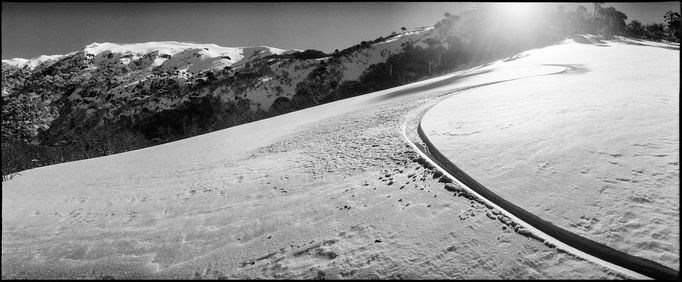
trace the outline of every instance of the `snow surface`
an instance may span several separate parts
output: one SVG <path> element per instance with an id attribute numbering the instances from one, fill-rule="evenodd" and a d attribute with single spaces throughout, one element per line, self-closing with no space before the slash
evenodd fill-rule
<path id="1" fill-rule="evenodd" d="M 10 65 L 22 68 L 27 66 L 29 69 L 33 69 L 39 65 L 45 63 L 53 62 L 58 60 L 67 55 L 43 55 L 29 59 L 17 58 L 2 60 L 2 63 L 6 63 Z"/>
<path id="2" fill-rule="evenodd" d="M 548 278 L 624 278 L 598 265 L 571 256 L 514 232 L 498 221 L 485 216 L 489 211 L 486 207 L 446 192 L 429 171 L 410 161 L 416 154 L 405 145 L 399 129 L 405 118 L 439 96 L 451 91 L 505 78 L 510 79 L 560 71 L 562 67 L 548 66 L 525 68 L 531 73 L 504 70 L 497 63 L 315 107 L 162 145 L 114 155 L 27 170 L 2 184 L 2 278 L 9 278 L 141 278 L 451 278 L 469 279 Z"/>
<path id="3" fill-rule="evenodd" d="M 432 108 L 423 118 L 422 127 L 434 145 L 458 166 L 485 186 L 514 203 L 559 226 L 628 253 L 653 260 L 679 270 L 679 75 L 679 46 L 621 38 L 620 40 L 580 44 L 569 40 L 559 45 L 524 53 L 516 60 L 501 63 L 498 68 L 517 68 L 542 64 L 566 64 L 574 66 L 576 70 L 563 74 L 530 78 L 472 89 L 450 98 Z"/>
<path id="4" fill-rule="evenodd" d="M 211 68 L 222 68 L 226 66 L 240 65 L 256 54 L 263 56 L 275 54 L 286 54 L 299 50 L 285 50 L 277 48 L 264 46 L 250 47 L 224 47 L 214 44 L 208 44 L 166 41 L 159 42 L 133 43 L 128 44 L 122 43 L 93 43 L 86 46 L 82 50 L 85 54 L 92 55 L 95 59 L 94 63 L 98 64 L 106 60 L 106 55 L 115 53 L 122 64 L 127 64 L 151 52 L 158 52 L 158 56 L 165 55 L 170 56 L 170 60 L 160 57 L 155 58 L 153 66 L 161 66 L 165 70 L 169 70 L 175 67 L 191 66 L 188 71 L 197 72 Z M 17 58 L 2 60 L 2 62 L 19 67 L 29 66 L 30 70 L 43 63 L 56 61 L 73 53 L 63 55 L 42 55 L 31 59 Z"/>
<path id="5" fill-rule="evenodd" d="M 224 47 L 212 44 L 186 43 L 184 42 L 165 41 L 161 42 L 133 43 L 129 44 L 109 43 L 93 43 L 87 46 L 83 49 L 86 54 L 91 54 L 97 58 L 104 54 L 134 55 L 131 57 L 121 59 L 124 64 L 136 59 L 150 52 L 158 52 L 159 57 L 154 60 L 153 66 L 161 66 L 161 70 L 184 70 L 195 73 L 204 70 L 218 68 L 223 68 L 227 66 L 238 66 L 245 63 L 250 58 L 255 55 L 259 55 L 263 56 L 275 54 L 282 54 L 288 51 L 282 49 L 270 47 Z M 170 56 L 167 60 L 163 58 L 163 55 Z"/>
<path id="6" fill-rule="evenodd" d="M 207 57 L 231 56 L 233 61 L 239 61 L 243 56 L 243 49 L 267 50 L 275 54 L 280 54 L 285 52 L 286 50 L 270 47 L 224 47 L 214 44 L 208 44 L 192 43 L 169 41 L 162 42 L 130 43 L 132 44 L 111 43 L 107 42 L 103 43 L 93 43 L 87 46 L 83 49 L 86 53 L 96 55 L 106 51 L 114 53 L 129 54 L 146 54 L 154 51 L 158 51 L 160 55 L 170 55 L 172 56 L 189 49 L 200 49 L 206 51 L 201 53 Z"/>

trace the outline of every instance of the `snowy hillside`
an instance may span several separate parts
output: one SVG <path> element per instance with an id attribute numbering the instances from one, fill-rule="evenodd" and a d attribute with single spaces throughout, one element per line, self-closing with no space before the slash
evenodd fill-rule
<path id="1" fill-rule="evenodd" d="M 392 54 L 402 52 L 405 42 L 417 42 L 418 45 L 427 46 L 423 41 L 425 38 L 434 38 L 433 27 L 426 27 L 424 28 L 420 28 L 410 32 L 406 32 L 395 36 L 391 38 L 373 45 L 369 48 L 355 53 L 349 57 L 345 57 L 343 61 L 344 66 L 343 71 L 343 78 L 346 80 L 356 80 L 370 65 L 386 61 L 387 58 Z"/>
<path id="2" fill-rule="evenodd" d="M 499 37 L 500 29 L 478 33 L 475 28 L 496 15 L 493 10 L 468 10 L 456 16 L 447 14 L 435 25 L 397 32 L 326 54 L 316 50 L 286 50 L 270 47 L 224 47 L 213 44 L 186 43 L 169 41 L 125 44 L 115 43 L 93 43 L 67 55 L 43 56 L 37 58 L 3 60 L 3 137 L 50 146 L 82 142 L 90 136 L 105 133 L 141 136 L 139 140 L 167 142 L 333 101 L 394 87 L 513 54 L 517 51 L 553 43 L 559 38 L 545 29 L 539 29 L 541 41 L 531 38 L 502 38 L 499 43 L 483 48 L 485 36 Z M 120 138 L 111 136 L 104 139 Z"/>
<path id="3" fill-rule="evenodd" d="M 452 97 L 435 106 L 423 117 L 422 126 L 434 145 L 459 167 L 491 190 L 527 210 L 563 228 L 631 254 L 647 258 L 679 270 L 680 235 L 679 230 L 679 97 L 680 81 L 679 46 L 624 38 L 597 44 L 579 44 L 569 39 L 563 44 L 521 53 L 520 58 L 501 64 L 522 71 L 524 66 L 545 65 L 570 65 L 576 70 L 565 75 L 543 76 L 473 89 Z"/>
<path id="4" fill-rule="evenodd" d="M 286 53 L 286 50 L 269 47 L 222 47 L 215 44 L 202 44 L 175 42 L 169 41 L 165 42 L 152 42 L 132 44 L 94 43 L 85 47 L 83 51 L 90 56 L 94 56 L 94 63 L 98 64 L 106 60 L 118 60 L 121 64 L 126 65 L 143 57 L 147 54 L 155 51 L 158 55 L 152 65 L 163 71 L 176 70 L 182 72 L 198 73 L 202 71 L 213 69 L 221 69 L 227 66 L 237 67 L 244 64 L 256 55 L 263 56 Z"/>
<path id="5" fill-rule="evenodd" d="M 81 51 L 89 57 L 93 58 L 93 64 L 102 64 L 106 61 L 115 61 L 121 64 L 126 65 L 143 57 L 147 54 L 154 52 L 158 54 L 152 65 L 157 66 L 165 65 L 161 69 L 180 69 L 195 73 L 211 69 L 242 65 L 257 54 L 264 56 L 275 54 L 284 54 L 297 51 L 293 49 L 289 51 L 271 47 L 222 47 L 215 44 L 203 44 L 167 41 L 163 42 L 153 42 L 128 44 L 106 43 L 93 43 L 84 47 Z M 49 65 L 65 57 L 77 53 L 73 52 L 66 55 L 44 55 L 30 59 L 17 58 L 4 60 L 2 62 L 15 67 L 34 69 L 39 65 Z"/>
<path id="6" fill-rule="evenodd" d="M 14 67 L 23 68 L 25 67 L 29 69 L 35 69 L 39 65 L 52 63 L 62 58 L 67 55 L 42 55 L 37 57 L 29 59 L 17 58 L 2 60 L 2 63 L 7 64 Z"/>
<path id="7" fill-rule="evenodd" d="M 331 57 L 315 59 L 290 59 L 303 50 L 286 50 L 270 47 L 224 47 L 213 44 L 201 44 L 166 41 L 128 44 L 104 43 L 92 43 L 81 50 L 64 55 L 42 56 L 31 59 L 17 58 L 3 61 L 3 96 L 7 99 L 18 99 L 24 95 L 37 97 L 50 107 L 46 119 L 42 119 L 36 128 L 47 128 L 52 143 L 74 134 L 74 123 L 86 130 L 111 124 L 137 124 L 146 123 L 156 115 L 165 111 L 184 111 L 188 108 L 197 107 L 195 103 L 204 97 L 215 97 L 224 103 L 236 105 L 245 105 L 250 111 L 266 111 L 280 96 L 289 99 L 297 92 L 297 87 L 315 69 L 328 64 Z M 340 59 L 341 63 L 329 67 L 342 73 L 338 80 L 355 80 L 372 64 L 384 61 L 389 55 L 400 51 L 403 43 L 422 39 L 431 29 L 423 28 L 392 37 L 388 42 L 381 42 L 368 49 L 360 48 Z M 31 128 L 28 134 L 37 134 Z M 12 106 L 13 100 L 5 103 Z"/>
<path id="8" fill-rule="evenodd" d="M 453 90 L 464 89 L 451 97 L 497 97 L 507 102 L 499 114 L 508 113 L 515 103 L 503 98 L 511 94 L 508 87 L 532 88 L 538 85 L 552 86 L 555 81 L 588 78 L 591 72 L 600 77 L 609 65 L 620 68 L 618 56 L 635 51 L 656 57 L 670 51 L 612 44 L 610 48 L 570 43 L 529 52 L 502 61 L 382 91 L 338 101 L 231 128 L 132 152 L 32 169 L 3 183 L 3 229 L 2 278 L 243 278 L 335 278 L 532 279 L 598 279 L 631 278 L 517 233 L 488 215 L 495 210 L 444 190 L 433 170 L 413 162 L 415 155 L 398 130 L 405 121 Z M 605 204 L 594 206 L 590 200 L 570 201 L 579 195 L 566 188 L 557 199 L 570 203 L 575 211 L 588 211 L 609 206 L 613 215 L 624 212 L 621 206 Z M 576 213 L 565 214 L 586 227 L 607 223 L 588 220 Z M 574 64 L 576 71 L 532 78 L 528 76 L 555 73 L 563 68 L 554 64 Z M 488 108 L 459 103 L 450 114 Z M 679 235 L 672 226 L 669 232 L 658 239 L 674 241 Z M 538 116 L 507 129 L 533 127 Z M 486 83 L 510 79 L 522 79 L 514 82 L 469 89 Z M 609 222 L 614 229 L 632 227 L 635 222 L 617 222 Z M 666 253 L 660 257 L 674 267 L 676 253 Z M 649 62 L 643 60 L 629 67 L 634 73 Z M 642 211 L 660 203 L 651 195 L 652 202 L 637 208 Z M 539 192 L 519 201 L 548 198 Z M 467 127 L 452 135 L 457 136 L 480 129 Z M 643 224 L 638 217 L 647 214 L 622 215 Z M 559 92 L 540 95 L 569 95 L 567 88 Z M 584 81 L 581 90 L 588 90 L 593 81 Z M 537 215 L 552 217 L 550 212 L 539 209 Z M 567 114 L 578 111 L 565 104 Z M 480 152 L 458 150 L 458 155 Z M 480 130 L 494 129 L 482 123 Z M 510 163 L 495 161 L 494 167 Z M 562 135 L 562 140 L 577 140 Z M 539 99 L 546 104 L 552 99 Z M 520 200 L 512 194 L 510 200 Z"/>

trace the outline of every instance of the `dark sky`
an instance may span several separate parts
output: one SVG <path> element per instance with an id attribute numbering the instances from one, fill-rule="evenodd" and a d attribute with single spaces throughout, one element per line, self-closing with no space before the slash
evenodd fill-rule
<path id="1" fill-rule="evenodd" d="M 348 47 L 363 40 L 369 40 L 398 31 L 403 25 L 409 29 L 421 26 L 431 26 L 440 19 L 445 12 L 455 14 L 462 10 L 475 7 L 476 3 L 421 2 L 289 3 L 69 3 L 10 3 L 2 2 L 2 59 L 19 57 L 29 58 L 41 55 L 62 54 L 78 50 L 93 42 L 106 42 L 125 43 L 159 41 L 179 41 L 217 44 L 225 47 L 268 46 L 286 49 L 317 49 L 327 52 Z M 680 11 L 679 2 L 607 3 L 603 6 L 613 6 L 628 15 L 628 20 L 636 19 L 644 23 L 663 22 L 663 14 L 668 10 Z M 571 9 L 579 4 L 565 3 L 555 3 Z M 591 3 L 581 3 L 591 12 Z"/>

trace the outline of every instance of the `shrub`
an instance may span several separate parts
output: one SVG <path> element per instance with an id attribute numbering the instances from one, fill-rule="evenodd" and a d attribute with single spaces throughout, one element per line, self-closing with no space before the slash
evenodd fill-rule
<path id="1" fill-rule="evenodd" d="M 77 137 L 71 141 L 64 141 L 52 146 L 31 144 L 22 140 L 3 138 L 1 142 L 2 164 L 2 171 L 3 181 L 11 178 L 13 174 L 25 170 L 37 167 L 78 160 L 97 157 L 129 151 L 149 146 L 152 143 L 140 134 L 127 130 L 95 130 Z"/>

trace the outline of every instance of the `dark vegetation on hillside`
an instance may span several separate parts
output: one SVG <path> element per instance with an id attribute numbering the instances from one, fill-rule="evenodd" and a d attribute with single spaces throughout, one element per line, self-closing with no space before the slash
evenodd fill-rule
<path id="1" fill-rule="evenodd" d="M 583 33 L 599 34 L 606 38 L 621 35 L 652 40 L 680 41 L 679 13 L 668 12 L 664 17 L 666 24 L 642 24 L 634 20 L 626 24 L 627 15 L 611 7 L 602 7 L 597 3 L 588 8 L 580 6 L 574 11 L 554 10 L 538 17 L 531 25 L 524 27 L 525 33 L 509 33 L 505 23 L 494 13 L 479 13 L 467 23 L 468 30 L 460 31 L 460 36 L 445 36 L 443 42 L 432 38 L 424 40 L 422 45 L 407 41 L 402 47 L 402 52 L 389 55 L 385 62 L 372 65 L 355 81 L 341 81 L 341 59 L 398 35 L 396 32 L 328 54 L 317 50 L 311 50 L 264 57 L 235 72 L 228 68 L 208 72 L 194 84 L 180 85 L 174 80 L 164 78 L 163 74 L 153 81 L 148 94 L 165 96 L 186 95 L 189 101 L 174 109 L 144 112 L 133 118 L 124 118 L 105 127 L 95 127 L 102 121 L 85 119 L 85 109 L 72 109 L 68 104 L 74 102 L 65 98 L 78 86 L 93 85 L 83 97 L 96 97 L 119 82 L 108 78 L 108 72 L 85 78 L 66 71 L 79 68 L 79 57 L 63 64 L 56 64 L 29 75 L 24 69 L 2 68 L 2 85 L 7 91 L 19 89 L 26 94 L 2 97 L 2 174 L 4 180 L 19 171 L 35 167 L 123 152 L 206 133 L 322 104 L 389 88 L 514 55 L 524 50 L 546 46 L 572 35 Z M 217 96 L 196 96 L 202 90 L 214 91 L 219 87 L 231 87 L 237 94 L 242 92 L 264 75 L 273 75 L 268 62 L 279 61 L 312 60 L 322 59 L 303 81 L 296 84 L 294 96 L 277 98 L 269 109 L 249 110 L 249 99 L 239 98 L 233 101 L 223 101 Z M 435 24 L 437 31 L 448 35 L 459 17 L 445 12 L 445 17 Z M 68 120 L 50 104 L 64 105 L 61 111 L 70 111 Z M 156 56 L 152 53 L 148 61 L 134 62 L 141 69 Z M 107 71 L 119 73 L 131 70 L 114 67 Z M 287 76 L 279 76 L 281 81 L 292 80 Z M 66 136 L 63 132 L 68 132 L 68 141 L 56 136 Z"/>
<path id="2" fill-rule="evenodd" d="M 289 54 L 271 55 L 267 57 L 268 59 L 272 58 L 287 59 L 301 60 L 314 59 L 323 58 L 328 56 L 327 54 L 321 51 L 312 49 L 307 49 L 307 50 L 300 52 L 294 52 Z"/>

